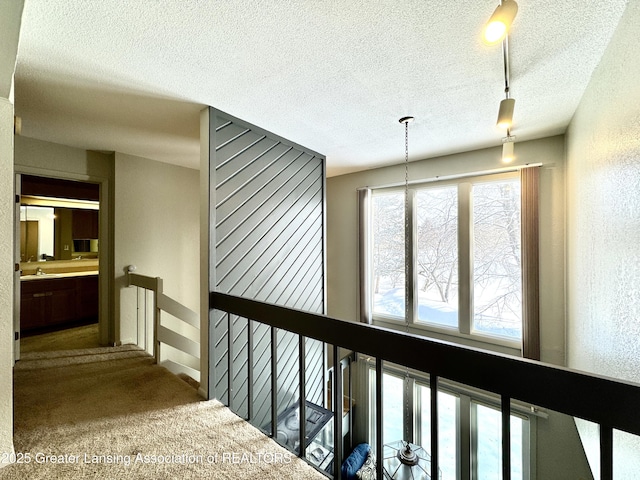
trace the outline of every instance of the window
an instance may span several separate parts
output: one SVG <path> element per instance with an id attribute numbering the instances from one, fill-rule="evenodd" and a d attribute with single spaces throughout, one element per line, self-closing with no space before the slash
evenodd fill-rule
<path id="1" fill-rule="evenodd" d="M 459 435 L 459 396 L 442 391 L 438 391 L 438 434 L 439 456 L 439 467 L 442 472 L 442 480 L 454 480 L 458 479 Z M 416 402 L 415 412 L 417 431 L 415 437 L 416 442 L 428 451 L 431 449 L 431 407 L 430 388 L 424 385 L 416 384 L 415 390 Z"/>
<path id="2" fill-rule="evenodd" d="M 482 183 L 473 186 L 472 208 L 473 218 L 473 327 L 475 331 L 488 334 L 520 339 L 521 335 L 522 299 L 520 231 L 520 183 L 518 179 L 511 179 Z"/>
<path id="3" fill-rule="evenodd" d="M 441 187 L 423 188 L 416 191 L 417 243 L 417 301 L 418 305 L 417 320 L 423 323 L 448 327 L 457 327 L 459 315 L 458 244 L 458 188 L 454 185 Z"/>
<path id="4" fill-rule="evenodd" d="M 478 338 L 484 341 L 512 344 L 519 343 L 522 337 L 522 290 L 520 179 L 517 172 L 464 179 L 456 182 L 435 182 L 412 186 L 408 200 L 408 222 L 405 222 L 405 188 L 374 190 L 371 194 L 368 260 L 370 310 L 372 320 L 390 323 L 405 321 L 405 311 L 409 312 L 408 322 L 413 327 Z M 405 272 L 405 263 L 409 263 L 408 278 Z M 409 309 L 404 308 L 408 297 Z"/>
<path id="5" fill-rule="evenodd" d="M 405 309 L 404 258 L 405 253 L 404 198 L 404 193 L 392 192 L 373 196 L 373 229 L 372 233 L 373 241 L 373 254 L 371 259 L 373 266 L 373 313 L 393 317 L 403 317 Z"/>
<path id="6" fill-rule="evenodd" d="M 502 476 L 501 444 L 502 440 L 501 415 L 500 409 L 472 402 L 472 416 L 474 427 L 473 431 L 475 435 L 472 442 L 476 455 L 474 470 L 477 478 L 488 480 L 500 480 Z M 520 459 L 511 463 L 511 480 L 523 480 L 524 463 L 523 440 L 523 434 L 526 430 L 526 420 L 512 414 L 510 418 L 511 448 L 511 459 Z"/>
<path id="7" fill-rule="evenodd" d="M 441 385 L 438 394 L 438 421 L 439 465 L 442 480 L 457 480 L 461 478 L 470 478 L 474 480 L 500 480 L 502 476 L 502 466 L 501 415 L 498 398 L 454 385 Z M 429 453 L 431 449 L 431 392 L 427 379 L 404 375 L 393 369 L 383 373 L 383 445 L 400 440 L 408 440 L 408 434 L 413 436 L 412 442 L 420 446 Z M 514 407 L 511 417 L 511 479 L 516 480 L 526 480 L 530 478 L 531 454 L 529 450 L 532 418 L 522 408 Z M 376 446 L 375 431 L 375 369 L 371 368 L 369 372 L 369 443 Z M 462 474 L 465 469 L 470 472 L 470 477 Z M 407 411 L 409 404 L 413 410 Z"/>

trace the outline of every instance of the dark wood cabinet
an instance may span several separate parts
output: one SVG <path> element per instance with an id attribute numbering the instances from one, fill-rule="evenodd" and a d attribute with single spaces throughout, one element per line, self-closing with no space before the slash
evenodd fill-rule
<path id="1" fill-rule="evenodd" d="M 89 275 L 67 278 L 37 279 L 21 282 L 21 309 L 20 313 L 21 325 L 21 330 L 26 331 L 90 321 L 97 321 L 99 308 L 98 299 L 98 275 Z"/>
<path id="2" fill-rule="evenodd" d="M 94 317 L 97 318 L 99 307 L 99 283 L 97 274 L 92 276 L 89 276 L 77 278 L 78 296 L 77 316 L 79 320 L 88 320 Z"/>
<path id="3" fill-rule="evenodd" d="M 72 239 L 98 239 L 99 221 L 99 212 L 96 210 L 92 210 L 74 209 L 72 216 Z"/>

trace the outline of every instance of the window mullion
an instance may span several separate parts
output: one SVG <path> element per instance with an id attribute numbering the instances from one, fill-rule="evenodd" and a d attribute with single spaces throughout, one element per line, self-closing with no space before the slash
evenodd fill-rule
<path id="1" fill-rule="evenodd" d="M 471 183 L 462 183 L 458 185 L 458 255 L 459 277 L 459 316 L 458 323 L 460 333 L 467 334 L 471 334 L 471 327 L 473 311 L 473 261 L 472 238 L 473 231 L 472 216 L 472 187 Z"/>
<path id="2" fill-rule="evenodd" d="M 458 449 L 458 470 L 459 474 L 457 478 L 460 480 L 471 480 L 472 460 L 471 462 L 472 442 L 472 427 L 471 400 L 469 396 L 460 394 L 458 398 L 458 407 L 459 411 L 458 420 L 459 444 Z"/>

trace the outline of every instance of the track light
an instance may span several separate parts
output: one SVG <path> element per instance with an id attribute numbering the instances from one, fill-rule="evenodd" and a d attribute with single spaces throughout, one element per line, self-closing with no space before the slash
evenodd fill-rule
<path id="1" fill-rule="evenodd" d="M 484 41 L 489 45 L 493 45 L 499 43 L 505 38 L 518 10 L 518 6 L 515 0 L 504 0 L 496 9 L 485 26 L 483 37 Z"/>
<path id="2" fill-rule="evenodd" d="M 511 98 L 504 98 L 500 103 L 498 118 L 496 124 L 499 128 L 504 129 L 510 129 L 512 125 L 513 121 L 513 116 L 515 104 L 515 99 Z"/>
<path id="3" fill-rule="evenodd" d="M 502 155 L 502 163 L 511 163 L 515 157 L 514 152 L 515 138 L 517 137 L 510 135 L 508 132 L 507 137 L 502 139 L 503 144 Z"/>

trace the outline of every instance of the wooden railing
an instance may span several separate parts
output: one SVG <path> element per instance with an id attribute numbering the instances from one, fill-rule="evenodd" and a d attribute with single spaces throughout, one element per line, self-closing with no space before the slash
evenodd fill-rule
<path id="1" fill-rule="evenodd" d="M 151 314 L 151 327 L 153 331 L 153 344 L 151 352 L 157 363 L 161 363 L 166 368 L 175 373 L 186 373 L 193 378 L 199 379 L 200 371 L 199 365 L 200 353 L 200 343 L 174 331 L 162 324 L 162 318 L 163 312 L 188 325 L 199 331 L 200 327 L 199 315 L 195 312 L 166 295 L 163 291 L 163 279 L 159 277 L 151 277 L 128 272 L 128 285 L 144 289 L 152 294 L 152 301 L 149 310 Z M 190 356 L 193 360 L 188 365 L 167 359 L 161 359 L 161 348 L 162 344 L 168 345 Z M 146 322 L 148 315 L 147 309 L 138 306 L 137 322 Z"/>
<path id="2" fill-rule="evenodd" d="M 382 452 L 382 366 L 385 361 L 429 374 L 431 392 L 437 392 L 439 379 L 444 378 L 494 393 L 501 397 L 502 427 L 502 479 L 511 479 L 510 440 L 510 424 L 511 400 L 516 400 L 590 421 L 600 425 L 600 480 L 613 480 L 613 430 L 618 430 L 640 436 L 640 416 L 637 411 L 640 400 L 640 385 L 532 361 L 471 348 L 375 326 L 345 321 L 217 292 L 210 292 L 210 308 L 321 341 L 333 346 L 334 358 L 338 358 L 338 347 L 376 357 L 376 452 Z M 438 478 L 438 410 L 437 395 L 431 394 L 431 478 Z M 334 368 L 333 393 L 334 418 L 342 418 L 342 381 L 340 368 Z M 334 478 L 340 479 L 341 448 L 342 442 L 341 422 L 336 421 L 334 431 Z M 304 438 L 304 381 L 301 379 L 300 424 L 301 438 Z M 304 349 L 300 348 L 300 378 L 304 379 Z M 276 425 L 276 399 L 272 398 L 272 425 Z M 382 461 L 377 461 L 377 478 L 383 478 Z M 299 456 L 306 457 L 302 441 Z M 272 371 L 271 381 L 276 382 L 276 372 Z"/>

